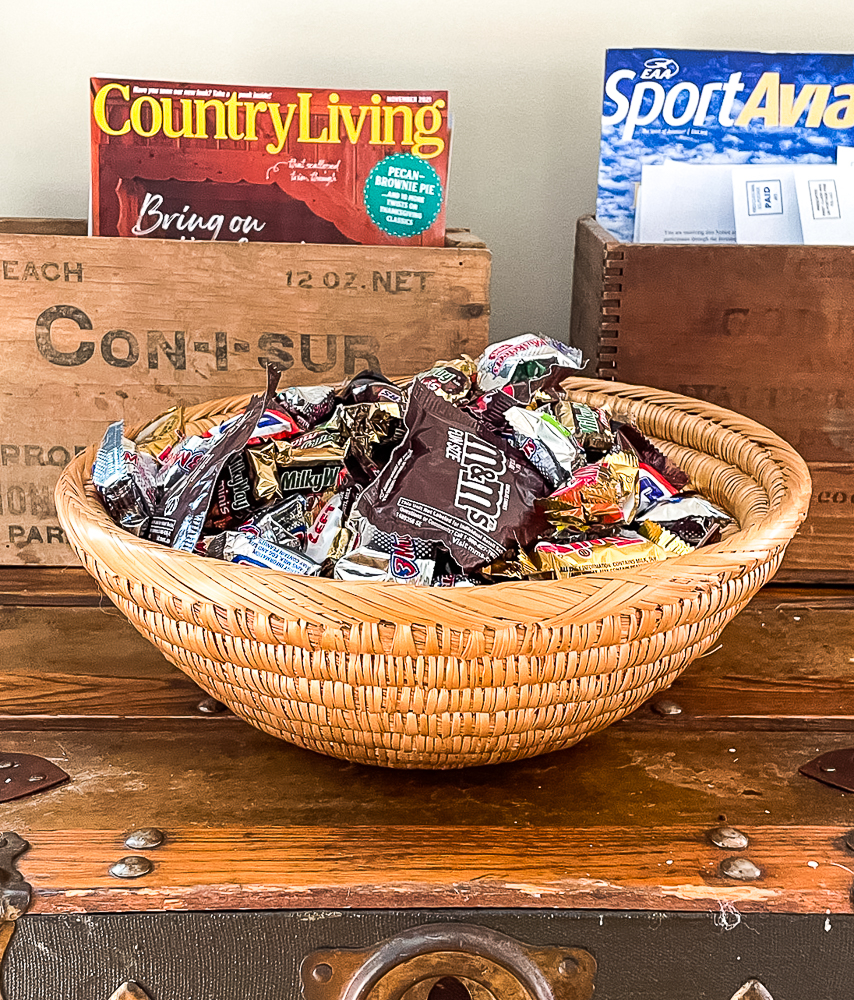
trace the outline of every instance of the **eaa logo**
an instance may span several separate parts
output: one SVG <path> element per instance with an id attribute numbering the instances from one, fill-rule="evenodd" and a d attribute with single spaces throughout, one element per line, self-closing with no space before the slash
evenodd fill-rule
<path id="1" fill-rule="evenodd" d="M 640 80 L 669 80 L 679 72 L 680 68 L 677 62 L 671 58 L 663 57 L 654 57 L 644 61 L 644 68 L 640 75 Z"/>

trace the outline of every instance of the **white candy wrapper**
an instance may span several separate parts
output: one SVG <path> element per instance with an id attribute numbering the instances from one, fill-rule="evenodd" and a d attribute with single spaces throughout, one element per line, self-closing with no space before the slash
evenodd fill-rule
<path id="1" fill-rule="evenodd" d="M 503 387 L 512 382 L 532 380 L 545 374 L 554 366 L 580 371 L 585 365 L 581 351 L 554 339 L 533 334 L 524 334 L 518 337 L 490 346 L 477 360 L 477 383 L 482 393 Z"/>

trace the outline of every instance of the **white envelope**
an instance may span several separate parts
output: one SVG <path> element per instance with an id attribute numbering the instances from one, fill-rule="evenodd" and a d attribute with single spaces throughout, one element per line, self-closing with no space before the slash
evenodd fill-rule
<path id="1" fill-rule="evenodd" d="M 734 243 L 736 238 L 731 176 L 732 164 L 688 164 L 669 161 L 659 165 L 643 165 L 642 170 L 641 190 L 643 207 L 638 233 L 638 242 L 691 244 L 710 243 Z"/>
<path id="2" fill-rule="evenodd" d="M 854 245 L 854 172 L 851 168 L 832 164 L 801 165 L 795 174 L 795 181 L 804 243 L 808 245 Z"/>
<path id="3" fill-rule="evenodd" d="M 795 181 L 796 166 L 770 163 L 736 166 L 732 168 L 732 192 L 737 242 L 741 244 L 802 244 L 803 240 Z"/>

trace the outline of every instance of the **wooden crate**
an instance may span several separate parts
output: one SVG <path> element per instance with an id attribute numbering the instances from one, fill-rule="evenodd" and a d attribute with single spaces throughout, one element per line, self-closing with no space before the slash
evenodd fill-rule
<path id="1" fill-rule="evenodd" d="M 623 244 L 590 217 L 578 221 L 572 298 L 571 341 L 594 360 L 590 367 L 601 377 L 667 389 L 722 405 L 759 421 L 789 441 L 809 463 L 815 488 L 809 518 L 790 546 L 778 579 L 807 582 L 854 582 L 854 392 L 850 364 L 854 339 L 854 249 L 842 247 Z"/>
<path id="2" fill-rule="evenodd" d="M 339 381 L 369 366 L 391 376 L 421 371 L 438 358 L 480 353 L 488 341 L 490 252 L 467 231 L 451 231 L 446 248 L 192 242 L 89 238 L 78 220 L 1 220 L 0 225 L 0 521 L 0 563 L 62 565 L 76 561 L 57 521 L 52 496 L 60 469 L 77 451 L 100 438 L 108 423 L 123 417 L 135 423 L 172 406 L 261 389 L 266 357 L 285 365 L 290 385 Z"/>

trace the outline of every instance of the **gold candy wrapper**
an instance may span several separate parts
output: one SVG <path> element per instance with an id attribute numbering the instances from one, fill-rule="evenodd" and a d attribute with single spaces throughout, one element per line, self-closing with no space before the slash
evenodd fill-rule
<path id="1" fill-rule="evenodd" d="M 275 500 L 282 496 L 278 473 L 281 468 L 317 465 L 326 462 L 343 462 L 344 449 L 334 445 L 312 448 L 298 448 L 295 443 L 279 440 L 271 440 L 262 445 L 249 448 L 246 451 L 253 477 L 253 490 L 259 500 Z"/>
<path id="2" fill-rule="evenodd" d="M 601 465 L 606 465 L 616 477 L 619 484 L 618 495 L 618 504 L 622 511 L 625 522 L 632 521 L 638 509 L 639 497 L 638 493 L 639 483 L 639 461 L 635 454 L 624 451 L 609 453 L 602 461 Z"/>
<path id="3" fill-rule="evenodd" d="M 657 522 L 648 520 L 642 522 L 638 529 L 639 534 L 660 546 L 673 555 L 684 555 L 694 551 L 693 546 L 678 537 L 661 524 Z"/>
<path id="4" fill-rule="evenodd" d="M 174 445 L 184 437 L 184 427 L 185 419 L 183 407 L 173 407 L 143 430 L 136 438 L 136 445 L 137 451 L 148 454 L 159 459 Z"/>
<path id="5" fill-rule="evenodd" d="M 549 521 L 560 528 L 566 527 L 581 530 L 592 524 L 616 524 L 625 521 L 623 507 L 631 498 L 631 493 L 621 469 L 615 469 L 603 462 L 586 466 L 576 471 L 568 483 L 549 496 L 536 502 Z"/>
<path id="6" fill-rule="evenodd" d="M 550 570 L 558 579 L 587 573 L 599 573 L 630 568 L 645 563 L 663 560 L 675 555 L 649 539 L 626 536 L 608 536 L 563 545 L 547 542 L 539 542 L 530 553 L 521 553 L 523 563 L 535 574 Z"/>
<path id="7" fill-rule="evenodd" d="M 276 473 L 277 469 L 277 450 L 276 446 L 279 442 L 270 440 L 265 445 L 246 449 L 246 453 L 252 474 L 253 490 L 257 499 L 270 501 L 280 498 L 281 494 Z"/>

